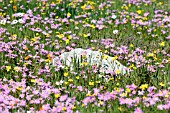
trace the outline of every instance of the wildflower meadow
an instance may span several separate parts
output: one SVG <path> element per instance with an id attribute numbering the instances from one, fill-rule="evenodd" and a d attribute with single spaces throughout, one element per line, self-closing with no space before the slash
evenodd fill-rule
<path id="1" fill-rule="evenodd" d="M 170 0 L 0 0 L 0 113 L 170 113 Z M 94 65 L 89 65 L 86 59 L 86 53 L 81 54 L 82 62 L 71 62 L 72 68 L 64 63 L 61 67 L 57 63 L 53 64 L 53 59 L 61 55 L 66 55 L 73 50 L 78 50 L 75 48 L 81 48 L 84 50 L 97 51 L 103 54 L 102 59 L 110 58 L 114 61 L 119 61 L 122 65 L 130 70 L 128 73 L 122 74 L 120 69 L 105 71 L 101 71 L 100 64 L 96 66 L 94 57 Z"/>

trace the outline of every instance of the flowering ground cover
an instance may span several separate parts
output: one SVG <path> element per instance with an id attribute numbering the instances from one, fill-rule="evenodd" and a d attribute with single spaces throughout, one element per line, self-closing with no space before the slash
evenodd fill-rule
<path id="1" fill-rule="evenodd" d="M 170 4 L 168 0 L 0 0 L 0 113 L 21 113 L 25 112 L 30 113 L 93 113 L 170 113 L 170 8 Z M 89 65 L 84 59 L 79 66 L 75 63 L 73 69 L 66 66 L 64 68 L 52 65 L 52 60 L 63 53 L 68 52 L 76 48 L 80 48 L 98 51 L 113 57 L 112 61 L 117 60 L 133 71 L 125 75 L 121 75 L 120 70 L 113 71 L 109 73 L 103 73 L 94 65 Z M 103 56 L 102 59 L 108 59 Z"/>

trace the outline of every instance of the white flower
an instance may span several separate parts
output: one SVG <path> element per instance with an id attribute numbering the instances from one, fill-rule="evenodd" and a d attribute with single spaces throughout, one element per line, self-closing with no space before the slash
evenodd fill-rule
<path id="1" fill-rule="evenodd" d="M 23 17 L 24 13 L 17 13 L 18 18 L 19 17 Z"/>
<path id="2" fill-rule="evenodd" d="M 65 82 L 62 80 L 58 81 L 60 82 L 56 81 L 56 85 L 61 85 Z"/>
<path id="3" fill-rule="evenodd" d="M 12 25 L 19 23 L 18 22 L 18 20 L 13 20 L 11 24 Z"/>
<path id="4" fill-rule="evenodd" d="M 60 85 L 60 82 L 56 81 L 56 85 Z"/>
<path id="5" fill-rule="evenodd" d="M 116 15 L 112 15 L 111 19 L 112 17 L 112 19 L 116 19 L 117 16 Z"/>
<path id="6" fill-rule="evenodd" d="M 23 19 L 19 19 L 18 22 L 20 23 L 24 23 Z"/>
<path id="7" fill-rule="evenodd" d="M 113 34 L 118 34 L 118 30 L 113 30 Z"/>
<path id="8" fill-rule="evenodd" d="M 64 82 L 63 80 L 60 80 L 60 81 L 61 86 Z"/>
<path id="9" fill-rule="evenodd" d="M 7 21 L 5 20 L 1 20 L 0 23 L 1 24 L 5 25 Z"/>

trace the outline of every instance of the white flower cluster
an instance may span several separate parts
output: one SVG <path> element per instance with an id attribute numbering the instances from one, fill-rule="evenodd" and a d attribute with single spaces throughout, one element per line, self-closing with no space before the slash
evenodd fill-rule
<path id="1" fill-rule="evenodd" d="M 21 18 L 17 20 L 13 20 L 12 22 L 8 21 L 6 20 L 8 19 L 4 19 L 0 20 L 0 25 L 5 25 L 7 23 L 11 23 L 9 24 L 14 25 L 18 23 L 22 23 L 20 24 L 24 23 L 24 20 Z M 17 13 L 12 15 L 15 17 L 22 17 L 24 16 L 24 13 Z"/>
<path id="2" fill-rule="evenodd" d="M 65 67 L 64 66 L 64 64 L 69 67 L 72 71 L 73 67 L 74 62 L 73 64 L 74 61 L 80 65 L 82 61 L 82 57 L 85 57 L 86 59 L 86 63 L 87 61 L 88 65 L 97 65 L 95 66 L 100 67 L 99 72 L 105 73 L 107 74 L 111 72 L 116 72 L 114 71 L 119 70 L 120 72 L 120 74 L 124 74 L 129 73 L 129 69 L 123 65 L 113 57 L 111 57 L 107 55 L 102 53 L 103 52 L 89 50 L 85 50 L 81 48 L 77 48 L 77 49 L 72 50 L 69 52 L 65 52 L 61 54 L 61 55 L 54 58 L 53 60 L 53 64 L 55 67 L 56 63 L 56 62 L 60 62 L 57 66 Z M 64 63 L 60 63 L 62 62 L 64 62 Z"/>

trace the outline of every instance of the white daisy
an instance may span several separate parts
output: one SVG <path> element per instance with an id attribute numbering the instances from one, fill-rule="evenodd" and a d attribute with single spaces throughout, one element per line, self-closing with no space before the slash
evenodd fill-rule
<path id="1" fill-rule="evenodd" d="M 116 19 L 117 16 L 116 15 L 112 15 L 111 19 L 112 17 L 112 19 Z"/>
<path id="2" fill-rule="evenodd" d="M 5 20 L 1 20 L 0 23 L 0 24 L 5 25 L 7 21 L 4 19 Z"/>
<path id="3" fill-rule="evenodd" d="M 11 25 L 17 24 L 18 22 L 18 20 L 13 20 L 11 23 Z"/>
<path id="4" fill-rule="evenodd" d="M 113 34 L 118 34 L 118 30 L 113 30 Z"/>

